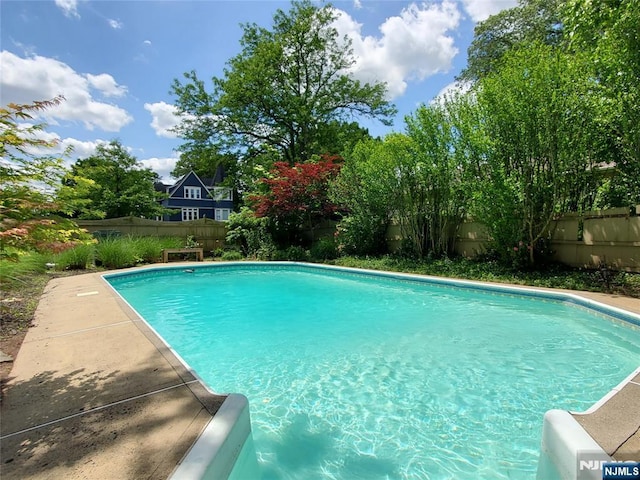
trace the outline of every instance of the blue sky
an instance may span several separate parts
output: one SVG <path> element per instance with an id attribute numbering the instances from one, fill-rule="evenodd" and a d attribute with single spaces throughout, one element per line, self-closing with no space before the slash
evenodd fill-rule
<path id="1" fill-rule="evenodd" d="M 277 9 L 288 10 L 290 3 L 277 1 L 222 1 L 214 0 L 186 1 L 108 1 L 74 0 L 28 1 L 2 0 L 0 4 L 0 104 L 29 103 L 62 94 L 67 99 L 62 105 L 49 110 L 39 120 L 49 124 L 44 137 L 58 140 L 60 150 L 71 145 L 75 149 L 68 162 L 91 155 L 100 142 L 119 139 L 140 162 L 156 171 L 167 181 L 178 156 L 175 149 L 181 142 L 169 129 L 176 123 L 170 89 L 173 79 L 194 68 L 204 81 L 221 75 L 226 62 L 240 50 L 241 23 L 255 23 L 268 28 Z M 361 80 L 387 81 L 390 100 L 398 107 L 399 113 L 391 129 L 376 122 L 362 122 L 375 136 L 402 130 L 404 116 L 413 112 L 420 103 L 427 103 L 451 84 L 466 62 L 466 51 L 472 39 L 474 24 L 501 9 L 515 7 L 517 0 L 438 0 L 427 2 L 358 0 L 332 2 L 339 15 L 335 27 L 352 39 L 356 63 L 352 75 Z"/>

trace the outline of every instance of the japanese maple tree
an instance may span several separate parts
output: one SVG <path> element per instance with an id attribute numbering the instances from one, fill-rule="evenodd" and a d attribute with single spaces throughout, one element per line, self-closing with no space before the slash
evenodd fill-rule
<path id="1" fill-rule="evenodd" d="M 253 206 L 257 217 L 269 217 L 272 229 L 277 241 L 290 243 L 302 242 L 301 232 L 306 229 L 310 230 L 312 235 L 316 226 L 323 220 L 332 218 L 337 213 L 337 206 L 329 200 L 329 184 L 337 175 L 340 169 L 342 159 L 337 156 L 323 156 L 317 161 L 312 161 L 304 163 L 297 163 L 291 166 L 286 162 L 276 162 L 268 176 L 260 181 L 260 185 L 265 189 L 264 193 L 250 195 L 249 200 Z"/>

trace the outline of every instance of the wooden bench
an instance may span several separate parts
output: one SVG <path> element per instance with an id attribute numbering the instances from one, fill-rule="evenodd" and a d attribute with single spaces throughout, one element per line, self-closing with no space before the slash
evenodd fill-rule
<path id="1" fill-rule="evenodd" d="M 169 263 L 169 255 L 171 254 L 190 253 L 194 253 L 197 261 L 203 261 L 203 248 L 170 248 L 162 250 L 163 263 Z"/>

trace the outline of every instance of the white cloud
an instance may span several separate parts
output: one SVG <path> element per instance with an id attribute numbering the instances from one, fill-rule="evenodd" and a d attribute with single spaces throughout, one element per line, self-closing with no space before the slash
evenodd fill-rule
<path id="1" fill-rule="evenodd" d="M 117 20 L 113 19 L 108 19 L 107 21 L 110 27 L 114 29 L 120 29 L 123 27 L 123 23 Z"/>
<path id="2" fill-rule="evenodd" d="M 177 138 L 177 134 L 171 130 L 181 122 L 176 107 L 165 102 L 161 101 L 162 102 L 151 103 L 145 103 L 143 107 L 151 113 L 152 119 L 151 125 L 157 135 L 161 137 L 172 138 Z"/>
<path id="3" fill-rule="evenodd" d="M 153 157 L 146 159 L 140 161 L 144 166 L 151 169 L 156 172 L 164 183 L 173 183 L 174 181 L 169 173 L 174 169 L 179 157 L 173 157 L 161 158 Z"/>
<path id="4" fill-rule="evenodd" d="M 65 165 L 68 167 L 78 159 L 88 157 L 94 154 L 98 145 L 109 143 L 105 140 L 98 139 L 91 141 L 84 141 L 69 137 L 62 139 L 57 133 L 46 130 L 36 130 L 28 137 L 56 144 L 52 147 L 27 147 L 27 153 L 39 156 L 58 155 L 62 155 L 68 153 L 68 156 L 64 157 Z M 18 124 L 18 128 L 24 131 L 33 126 L 33 123 L 22 122 Z"/>
<path id="5" fill-rule="evenodd" d="M 455 81 L 450 83 L 441 89 L 436 96 L 432 99 L 430 103 L 438 103 L 443 101 L 448 97 L 454 96 L 466 93 L 470 91 L 472 84 L 468 82 L 461 82 Z"/>
<path id="6" fill-rule="evenodd" d="M 70 155 L 73 159 L 86 158 L 94 154 L 95 154 L 97 146 L 103 144 L 108 144 L 109 142 L 105 140 L 83 141 L 72 138 L 66 138 L 61 140 L 59 146 L 63 151 L 70 147 L 73 149 Z"/>
<path id="7" fill-rule="evenodd" d="M 133 120 L 127 111 L 115 105 L 99 101 L 92 97 L 91 88 L 95 88 L 101 93 L 107 96 L 123 95 L 127 87 L 119 86 L 109 74 L 94 75 L 78 73 L 66 64 L 55 59 L 39 56 L 21 58 L 8 51 L 1 51 L 0 62 L 3 67 L 0 73 L 0 102 L 3 106 L 11 102 L 27 105 L 35 100 L 48 100 L 62 94 L 66 99 L 62 103 L 41 113 L 41 117 L 52 123 L 56 120 L 82 122 L 87 129 L 92 130 L 97 128 L 110 132 L 116 132 Z"/>
<path id="8" fill-rule="evenodd" d="M 55 0 L 55 4 L 63 11 L 64 15 L 70 18 L 72 17 L 81 18 L 77 11 L 77 0 Z"/>
<path id="9" fill-rule="evenodd" d="M 90 85 L 94 88 L 98 90 L 104 95 L 108 97 L 120 97 L 126 94 L 127 90 L 126 86 L 119 85 L 111 75 L 105 73 L 97 75 L 87 74 L 86 77 Z"/>
<path id="10" fill-rule="evenodd" d="M 361 0 L 354 0 L 353 3 L 353 8 L 356 9 L 360 9 L 362 8 L 362 4 Z"/>
<path id="11" fill-rule="evenodd" d="M 382 36 L 361 36 L 361 25 L 355 21 L 344 11 L 336 10 L 338 17 L 333 25 L 341 35 L 347 35 L 351 40 L 356 63 L 351 70 L 352 76 L 364 82 L 386 81 L 390 100 L 400 96 L 405 92 L 408 80 L 422 80 L 434 74 L 448 71 L 452 65 L 452 59 L 458 52 L 451 33 L 459 24 L 461 15 L 454 2 L 446 0 L 440 4 L 411 4 L 402 10 L 398 16 L 389 17 L 379 28 Z"/>
<path id="12" fill-rule="evenodd" d="M 495 14 L 505 9 L 512 8 L 518 5 L 518 0 L 462 0 L 462 3 L 465 10 L 474 22 L 478 22 L 486 20 L 490 16 Z"/>
<path id="13" fill-rule="evenodd" d="M 153 43 L 149 40 L 145 40 L 144 39 L 143 44 L 147 46 L 151 46 L 152 44 Z"/>

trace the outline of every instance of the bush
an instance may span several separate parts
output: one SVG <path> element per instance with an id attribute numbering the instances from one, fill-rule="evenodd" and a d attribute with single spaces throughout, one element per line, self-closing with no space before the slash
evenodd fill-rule
<path id="1" fill-rule="evenodd" d="M 279 261 L 309 261 L 309 252 L 300 246 L 291 246 L 283 250 L 278 250 L 273 254 L 272 260 Z"/>
<path id="2" fill-rule="evenodd" d="M 335 240 L 331 237 L 325 237 L 320 239 L 315 243 L 314 243 L 310 251 L 310 255 L 312 259 L 321 261 L 328 260 L 332 260 L 338 258 L 339 254 L 338 251 L 338 247 Z"/>
<path id="3" fill-rule="evenodd" d="M 353 214 L 342 219 L 337 227 L 337 238 L 339 245 L 338 249 L 342 254 L 355 255 L 377 255 L 385 253 L 387 249 L 386 233 L 388 225 L 386 221 L 370 216 Z"/>
<path id="4" fill-rule="evenodd" d="M 256 217 L 254 212 L 247 207 L 243 207 L 239 213 L 233 213 L 229 216 L 226 239 L 227 243 L 237 245 L 245 256 L 255 256 L 259 258 L 272 249 L 273 241 L 268 231 L 267 227 L 268 219 Z"/>
<path id="5" fill-rule="evenodd" d="M 95 245 L 91 244 L 87 245 L 77 245 L 56 255 L 53 260 L 56 265 L 56 269 L 61 270 L 80 270 L 85 269 L 89 266 L 93 266 L 95 257 Z"/>
<path id="6" fill-rule="evenodd" d="M 227 251 L 223 253 L 221 259 L 224 261 L 238 261 L 243 259 L 244 258 L 242 254 L 238 251 L 232 250 L 231 251 Z"/>

